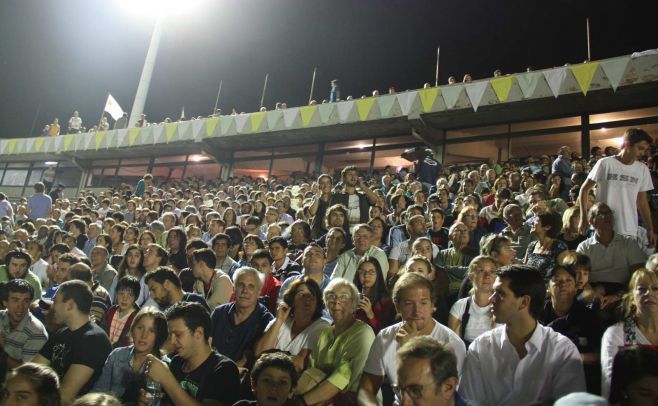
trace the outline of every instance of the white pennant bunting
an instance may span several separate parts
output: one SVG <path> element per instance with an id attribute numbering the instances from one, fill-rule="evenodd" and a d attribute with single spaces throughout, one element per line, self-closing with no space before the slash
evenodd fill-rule
<path id="1" fill-rule="evenodd" d="M 204 119 L 201 119 L 192 121 L 193 135 L 194 138 L 197 142 L 201 140 L 205 134 L 205 128 L 206 120 Z"/>
<path id="2" fill-rule="evenodd" d="M 346 101 L 337 103 L 337 107 L 338 113 L 339 118 L 342 123 L 349 122 L 358 121 L 358 115 L 356 111 L 356 106 L 354 100 Z"/>
<path id="3" fill-rule="evenodd" d="M 272 131 L 279 130 L 283 129 L 283 111 L 279 110 L 272 111 L 268 111 L 266 115 L 267 122 L 268 128 Z"/>
<path id="4" fill-rule="evenodd" d="M 299 108 L 290 108 L 283 110 L 283 114 L 285 127 L 289 129 L 295 126 L 299 126 L 301 119 L 299 112 Z"/>
<path id="5" fill-rule="evenodd" d="M 441 86 L 441 95 L 443 96 L 445 104 L 447 109 L 450 109 L 454 108 L 464 88 L 464 86 L 460 84 L 455 84 L 453 85 Z"/>
<path id="6" fill-rule="evenodd" d="M 516 78 L 520 88 L 525 98 L 529 98 L 533 95 L 542 76 L 540 72 L 528 72 L 523 74 L 519 74 Z"/>
<path id="7" fill-rule="evenodd" d="M 127 146 L 128 144 L 128 130 L 126 129 L 121 129 L 117 131 L 117 146 L 120 147 Z"/>
<path id="8" fill-rule="evenodd" d="M 614 91 L 617 89 L 626 70 L 628 64 L 630 60 L 630 57 L 626 56 L 624 57 L 611 59 L 600 62 L 600 65 Z"/>
<path id="9" fill-rule="evenodd" d="M 475 111 L 477 110 L 482 100 L 485 91 L 490 82 L 486 81 L 478 81 L 471 83 L 465 84 L 466 92 Z"/>
<path id="10" fill-rule="evenodd" d="M 382 117 L 390 117 L 400 115 L 395 113 L 394 109 L 394 105 L 397 101 L 396 95 L 385 95 L 377 98 L 377 101 Z M 397 110 L 400 110 L 398 102 Z"/>
<path id="11" fill-rule="evenodd" d="M 236 116 L 235 115 L 236 129 L 238 133 L 246 133 L 251 132 L 251 127 L 246 125 L 249 122 L 250 116 L 249 114 L 240 114 Z"/>
<path id="12" fill-rule="evenodd" d="M 61 152 L 63 149 L 63 144 L 64 136 L 59 136 L 55 137 L 56 140 L 54 144 L 55 146 L 55 152 Z"/>
<path id="13" fill-rule="evenodd" d="M 405 92 L 396 94 L 397 99 L 401 109 L 402 115 L 408 115 L 413 105 L 418 94 L 417 92 Z"/>
<path id="14" fill-rule="evenodd" d="M 153 137 L 154 143 L 166 143 L 166 137 L 165 126 L 163 125 L 153 126 Z"/>
<path id="15" fill-rule="evenodd" d="M 323 103 L 318 106 L 318 109 L 321 121 L 325 125 L 335 124 L 338 123 L 338 115 L 336 109 L 336 103 Z"/>
<path id="16" fill-rule="evenodd" d="M 568 71 L 568 67 L 564 66 L 556 68 L 543 71 L 544 76 L 555 98 L 559 96 L 561 86 L 565 79 Z"/>
<path id="17" fill-rule="evenodd" d="M 232 135 L 236 133 L 235 118 L 236 116 L 230 115 L 232 116 L 226 116 L 225 118 L 223 117 L 220 121 L 220 130 L 221 130 L 220 134 L 221 136 Z"/>

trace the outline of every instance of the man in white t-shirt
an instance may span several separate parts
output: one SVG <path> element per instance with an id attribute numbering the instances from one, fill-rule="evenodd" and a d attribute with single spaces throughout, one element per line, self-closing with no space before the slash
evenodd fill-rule
<path id="1" fill-rule="evenodd" d="M 645 130 L 637 128 L 625 130 L 621 152 L 616 155 L 600 159 L 589 174 L 587 179 L 580 189 L 580 213 L 587 213 L 587 196 L 594 186 L 597 186 L 597 201 L 605 203 L 613 210 L 615 217 L 614 231 L 622 235 L 627 235 L 634 238 L 638 238 L 638 209 L 646 229 L 649 246 L 655 246 L 656 236 L 654 231 L 648 199 L 646 192 L 654 189 L 648 167 L 637 160 L 647 153 L 653 140 Z M 580 215 L 580 233 L 586 235 L 588 221 L 586 216 Z"/>
<path id="2" fill-rule="evenodd" d="M 456 333 L 432 318 L 434 310 L 435 289 L 431 281 L 417 273 L 404 273 L 395 284 L 392 294 L 396 309 L 400 314 L 403 321 L 384 329 L 379 332 L 372 346 L 364 368 L 358 392 L 358 405 L 378 405 L 377 394 L 385 379 L 391 385 L 397 385 L 397 366 L 396 355 L 398 348 L 405 344 L 409 339 L 419 336 L 429 336 L 443 344 L 448 344 L 455 353 L 457 360 L 457 368 L 460 372 L 466 353 L 465 345 Z M 395 404 L 399 404 L 398 398 Z"/>

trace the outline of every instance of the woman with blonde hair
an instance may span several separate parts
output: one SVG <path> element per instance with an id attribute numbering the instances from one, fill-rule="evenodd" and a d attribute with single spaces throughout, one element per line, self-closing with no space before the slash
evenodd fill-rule
<path id="1" fill-rule="evenodd" d="M 620 348 L 629 345 L 658 345 L 658 273 L 641 268 L 634 272 L 630 280 L 627 293 L 623 297 L 624 316 L 623 320 L 609 327 L 603 335 L 601 350 L 602 382 L 602 395 L 607 398 L 609 393 L 612 374 L 613 361 Z"/>
<path id="2" fill-rule="evenodd" d="M 559 236 L 558 239 L 566 244 L 568 249 L 572 251 L 575 251 L 579 244 L 587 238 L 580 234 L 578 228 L 580 217 L 580 208 L 577 206 L 571 206 L 562 214 L 562 232 Z"/>
<path id="3" fill-rule="evenodd" d="M 467 346 L 477 337 L 483 333 L 490 330 L 496 326 L 491 313 L 491 305 L 489 298 L 493 292 L 493 284 L 497 267 L 495 260 L 489 256 L 480 255 L 473 259 L 469 265 L 467 275 L 473 286 L 468 297 L 458 300 L 451 308 L 447 326 L 460 336 Z"/>

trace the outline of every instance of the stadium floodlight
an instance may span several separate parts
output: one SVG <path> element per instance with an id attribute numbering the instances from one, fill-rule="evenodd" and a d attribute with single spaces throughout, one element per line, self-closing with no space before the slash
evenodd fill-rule
<path id="1" fill-rule="evenodd" d="M 133 128 L 143 112 L 158 51 L 164 25 L 164 20 L 169 16 L 181 16 L 194 10 L 199 8 L 203 0 L 116 0 L 119 4 L 130 15 L 152 18 L 153 16 L 157 16 L 143 68 L 128 122 L 128 128 Z"/>
<path id="2" fill-rule="evenodd" d="M 59 163 L 56 161 L 47 161 L 43 163 L 46 165 L 50 165 L 48 166 L 56 165 Z"/>

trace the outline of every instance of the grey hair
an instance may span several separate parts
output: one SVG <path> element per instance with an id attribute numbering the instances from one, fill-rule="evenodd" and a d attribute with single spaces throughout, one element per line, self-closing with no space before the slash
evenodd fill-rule
<path id="1" fill-rule="evenodd" d="M 256 277 L 259 282 L 259 293 L 264 283 L 264 275 L 258 271 L 254 268 L 245 266 L 239 268 L 234 272 L 233 277 L 233 282 L 235 286 L 242 275 L 249 274 Z"/>
<path id="2" fill-rule="evenodd" d="M 338 277 L 331 280 L 325 288 L 323 292 L 323 300 L 326 306 L 327 304 L 327 296 L 329 293 L 333 293 L 334 290 L 340 287 L 346 287 L 350 292 L 352 308 L 353 310 L 357 309 L 359 294 L 358 290 L 354 284 L 348 280 L 343 278 Z"/>

